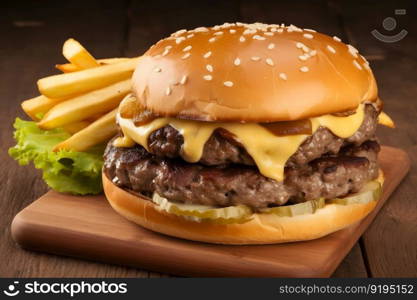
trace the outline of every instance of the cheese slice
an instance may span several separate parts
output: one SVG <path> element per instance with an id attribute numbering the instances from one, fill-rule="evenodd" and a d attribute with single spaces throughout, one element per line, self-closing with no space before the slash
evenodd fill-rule
<path id="1" fill-rule="evenodd" d="M 223 128 L 233 134 L 235 139 L 241 143 L 254 160 L 261 174 L 267 177 L 280 181 L 284 181 L 284 168 L 287 161 L 297 150 L 304 140 L 310 136 L 309 134 L 302 134 L 286 136 L 279 136 L 275 135 L 270 131 L 257 123 L 204 122 L 171 118 L 157 118 L 144 125 L 136 126 L 131 119 L 123 118 L 118 113 L 117 120 L 124 135 L 127 139 L 123 141 L 120 139 L 116 140 L 115 146 L 131 146 L 131 140 L 141 145 L 149 151 L 148 146 L 148 137 L 154 131 L 167 125 L 170 125 L 181 133 L 184 139 L 184 143 L 182 147 L 183 156 L 186 161 L 193 163 L 199 161 L 203 153 L 204 146 L 216 128 Z M 336 135 L 342 138 L 346 138 L 352 135 L 358 130 L 364 119 L 364 105 L 360 105 L 355 112 L 355 113 L 345 117 L 340 117 L 329 115 L 311 118 L 313 134 L 320 126 L 326 127 Z"/>

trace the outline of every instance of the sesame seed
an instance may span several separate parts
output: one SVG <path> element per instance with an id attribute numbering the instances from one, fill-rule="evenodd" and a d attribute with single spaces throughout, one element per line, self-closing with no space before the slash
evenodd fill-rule
<path id="1" fill-rule="evenodd" d="M 277 29 L 278 34 L 279 33 L 282 33 L 284 31 L 282 30 L 284 29 L 281 28 Z"/>
<path id="2" fill-rule="evenodd" d="M 297 42 L 296 45 L 297 48 L 300 49 L 301 49 L 305 52 L 309 52 L 309 48 L 307 46 L 300 42 Z"/>
<path id="3" fill-rule="evenodd" d="M 168 86 L 165 93 L 167 96 L 171 94 L 171 88 L 169 87 Z"/>
<path id="4" fill-rule="evenodd" d="M 238 58 L 237 57 L 234 61 L 234 65 L 239 66 L 241 62 L 242 61 Z"/>
<path id="5" fill-rule="evenodd" d="M 180 84 L 183 85 L 186 83 L 187 79 L 187 75 L 183 75 L 180 81 Z"/>
<path id="6" fill-rule="evenodd" d="M 211 81 L 212 79 L 212 75 L 204 75 L 203 78 L 204 80 Z"/>
<path id="7" fill-rule="evenodd" d="M 182 29 L 177 31 L 173 34 L 173 36 L 177 36 L 182 34 L 183 33 L 187 32 L 187 30 L 186 29 Z"/>
<path id="8" fill-rule="evenodd" d="M 271 66 L 274 66 L 274 63 L 272 59 L 271 58 L 267 58 L 266 61 L 267 64 Z"/>
<path id="9" fill-rule="evenodd" d="M 179 44 L 184 40 L 186 39 L 183 37 L 179 37 L 175 39 L 176 43 L 177 44 Z"/>
<path id="10" fill-rule="evenodd" d="M 367 60 L 364 56 L 360 55 L 360 56 L 364 62 L 363 65 L 365 68 L 365 69 L 370 70 L 370 66 L 368 61 Z"/>
<path id="11" fill-rule="evenodd" d="M 213 68 L 212 65 L 208 64 L 207 63 L 206 68 L 209 72 L 213 72 Z"/>
<path id="12" fill-rule="evenodd" d="M 284 73 L 280 73 L 279 76 L 282 80 L 287 80 L 287 75 Z"/>
<path id="13" fill-rule="evenodd" d="M 333 39 L 336 41 L 341 42 L 341 39 L 339 37 L 335 36 L 333 36 Z"/>
<path id="14" fill-rule="evenodd" d="M 332 46 L 328 45 L 327 44 L 327 48 L 330 52 L 335 53 L 336 53 L 336 51 Z"/>
<path id="15" fill-rule="evenodd" d="M 371 69 L 368 62 L 364 62 L 363 65 L 365 69 L 370 70 L 371 70 Z"/>
<path id="16" fill-rule="evenodd" d="M 255 61 L 259 61 L 260 59 L 260 57 L 258 56 L 255 56 L 251 57 L 251 60 Z"/>
<path id="17" fill-rule="evenodd" d="M 267 48 L 270 50 L 274 49 L 275 48 L 275 44 L 274 43 L 270 43 Z"/>
<path id="18" fill-rule="evenodd" d="M 309 70 L 310 69 L 306 66 L 304 66 L 300 68 L 300 71 L 303 72 L 308 72 Z"/>
<path id="19" fill-rule="evenodd" d="M 304 36 L 303 37 L 307 38 L 308 39 L 313 39 L 314 36 L 312 34 L 306 33 L 302 35 Z"/>
<path id="20" fill-rule="evenodd" d="M 188 52 L 181 57 L 183 59 L 189 58 L 188 57 L 192 54 Z"/>
<path id="21" fill-rule="evenodd" d="M 315 30 L 311 29 L 304 29 L 304 31 L 315 32 L 317 32 Z"/>
<path id="22" fill-rule="evenodd" d="M 210 51 L 209 51 L 202 56 L 205 58 L 209 58 L 211 56 L 212 52 Z"/>
<path id="23" fill-rule="evenodd" d="M 260 40 L 265 40 L 265 37 L 259 36 L 260 35 L 255 35 L 254 34 L 253 39 Z"/>
<path id="24" fill-rule="evenodd" d="M 315 50 L 311 50 L 313 51 L 310 51 L 309 55 L 311 56 L 315 56 L 317 53 L 317 51 Z"/>
<path id="25" fill-rule="evenodd" d="M 164 48 L 169 50 L 173 47 L 171 45 L 167 45 L 168 46 L 164 46 L 166 47 Z"/>
<path id="26" fill-rule="evenodd" d="M 271 32 L 276 32 L 277 30 L 277 28 L 273 27 L 271 28 Z"/>
<path id="27" fill-rule="evenodd" d="M 293 32 L 293 29 L 289 27 L 287 28 L 287 32 Z"/>
<path id="28" fill-rule="evenodd" d="M 257 32 L 257 30 L 255 29 L 246 29 L 243 33 L 244 35 L 253 34 Z"/>
<path id="29" fill-rule="evenodd" d="M 187 38 L 191 38 L 195 35 L 194 34 L 191 34 L 187 35 Z"/>
<path id="30" fill-rule="evenodd" d="M 287 28 L 289 29 L 293 30 L 291 31 L 302 32 L 302 29 L 301 29 L 296 26 L 292 24 Z"/>
<path id="31" fill-rule="evenodd" d="M 272 32 L 264 32 L 263 34 L 267 36 L 274 36 L 274 33 Z"/>
<path id="32" fill-rule="evenodd" d="M 223 32 L 221 31 L 217 31 L 219 32 L 215 32 L 214 35 L 218 36 L 223 35 Z"/>
<path id="33" fill-rule="evenodd" d="M 246 41 L 245 37 L 241 36 L 239 39 L 240 42 L 245 42 Z"/>
<path id="34" fill-rule="evenodd" d="M 356 58 L 358 57 L 357 52 L 358 54 L 358 50 L 354 47 L 353 46 L 348 44 L 347 47 L 348 45 L 348 50 L 350 54 Z"/>
<path id="35" fill-rule="evenodd" d="M 166 56 L 169 52 L 169 48 L 168 50 L 167 48 L 163 51 L 162 56 Z"/>
<path id="36" fill-rule="evenodd" d="M 158 73 L 161 72 L 161 68 L 159 67 L 155 68 L 154 71 Z"/>
<path id="37" fill-rule="evenodd" d="M 225 81 L 223 84 L 227 87 L 232 87 L 233 86 L 233 82 L 229 81 Z"/>
<path id="38" fill-rule="evenodd" d="M 236 30 L 235 29 L 231 29 L 228 31 L 232 34 L 236 33 Z"/>
<path id="39" fill-rule="evenodd" d="M 192 47 L 193 46 L 189 45 L 185 47 L 185 49 L 184 47 L 182 51 L 184 52 L 188 51 L 192 49 Z"/>
<path id="40" fill-rule="evenodd" d="M 298 49 L 303 48 L 304 44 L 300 42 L 298 42 L 297 41 L 296 46 Z"/>
<path id="41" fill-rule="evenodd" d="M 208 40 L 210 43 L 215 41 L 216 39 L 217 38 L 213 37 Z"/>
<path id="42" fill-rule="evenodd" d="M 197 27 L 199 28 L 195 28 L 194 31 L 197 32 L 205 32 L 210 31 L 205 27 Z"/>
<path id="43" fill-rule="evenodd" d="M 360 70 L 362 70 L 362 68 L 359 63 L 355 60 L 353 60 L 353 64 Z"/>
<path id="44" fill-rule="evenodd" d="M 298 56 L 299 59 L 303 61 L 305 61 L 309 58 L 308 57 L 307 55 L 302 55 Z"/>

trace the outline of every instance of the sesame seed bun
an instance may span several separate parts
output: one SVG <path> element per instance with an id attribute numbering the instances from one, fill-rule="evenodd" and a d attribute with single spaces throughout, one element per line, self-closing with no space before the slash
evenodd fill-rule
<path id="1" fill-rule="evenodd" d="M 362 102 L 377 101 L 377 88 L 375 79 L 367 61 L 352 46 L 344 44 L 340 39 L 293 26 L 236 23 L 206 28 L 202 27 L 187 31 L 181 30 L 160 41 L 149 49 L 140 61 L 133 76 L 133 89 L 139 102 L 154 113 L 163 116 L 209 121 L 266 122 L 295 120 L 354 109 Z"/>
<path id="2" fill-rule="evenodd" d="M 254 213 L 251 221 L 241 224 L 218 224 L 207 222 L 197 222 L 159 210 L 156 204 L 144 197 L 130 193 L 112 183 L 103 172 L 103 186 L 106 197 L 113 209 L 129 220 L 146 228 L 163 234 L 195 241 L 223 244 L 247 245 L 252 244 L 271 244 L 316 239 L 346 227 L 359 221 L 371 212 L 378 202 L 374 201 L 366 203 L 356 203 L 347 205 L 333 204 L 327 204 L 314 213 L 288 217 L 283 217 L 271 214 Z M 383 174 L 380 170 L 379 182 L 383 184 Z"/>

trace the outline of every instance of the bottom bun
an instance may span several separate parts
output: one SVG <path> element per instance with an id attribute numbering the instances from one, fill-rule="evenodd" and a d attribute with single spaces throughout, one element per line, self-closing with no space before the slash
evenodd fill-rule
<path id="1" fill-rule="evenodd" d="M 105 194 L 112 207 L 120 214 L 130 220 L 150 230 L 168 235 L 190 240 L 210 243 L 243 245 L 254 244 L 271 244 L 315 239 L 339 230 L 357 222 L 362 219 L 374 209 L 378 201 L 373 201 L 363 204 L 362 203 L 345 205 L 337 204 L 327 204 L 314 213 L 288 217 L 283 217 L 271 214 L 265 214 L 255 213 L 250 221 L 242 224 L 218 224 L 207 222 L 197 222 L 159 210 L 153 202 L 143 197 L 133 194 L 114 185 L 103 172 L 103 185 Z"/>

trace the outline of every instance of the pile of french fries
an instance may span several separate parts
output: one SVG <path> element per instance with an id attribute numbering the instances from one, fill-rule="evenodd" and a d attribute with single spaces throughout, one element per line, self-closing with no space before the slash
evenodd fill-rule
<path id="1" fill-rule="evenodd" d="M 71 137 L 55 146 L 53 151 L 65 150 L 84 151 L 95 145 L 105 142 L 114 136 L 117 131 L 115 120 L 117 108 L 122 99 L 131 91 L 130 79 L 140 57 L 132 58 L 118 58 L 96 59 L 78 42 L 73 39 L 68 39 L 63 45 L 63 54 L 69 63 L 57 65 L 55 67 L 64 73 L 62 74 L 46 77 L 37 81 L 40 96 L 23 101 L 21 105 L 26 114 L 37 123 L 40 128 L 45 129 L 62 128 L 72 135 Z"/>

